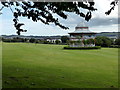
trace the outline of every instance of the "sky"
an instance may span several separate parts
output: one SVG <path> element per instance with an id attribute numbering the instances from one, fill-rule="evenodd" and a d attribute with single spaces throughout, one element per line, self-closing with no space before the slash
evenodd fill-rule
<path id="1" fill-rule="evenodd" d="M 69 29 L 65 30 L 60 28 L 60 27 L 53 25 L 55 24 L 46 25 L 39 21 L 38 22 L 34 22 L 23 17 L 22 19 L 21 17 L 19 22 L 23 22 L 25 25 L 21 27 L 29 31 L 21 33 L 21 35 L 22 35 L 45 36 L 68 35 L 69 32 L 71 32 L 75 31 L 75 26 L 81 22 L 85 21 L 84 22 L 88 25 L 90 31 L 97 32 L 118 32 L 118 5 L 110 15 L 105 15 L 105 12 L 110 9 L 110 4 L 111 0 L 94 0 L 95 2 L 95 7 L 99 10 L 92 12 L 92 19 L 88 22 L 84 20 L 84 19 L 73 13 L 66 13 L 68 16 L 69 17 L 65 20 L 61 18 L 59 18 L 59 21 L 64 25 L 69 27 Z M 2 11 L 2 15 L 0 15 L 0 35 L 17 35 L 16 33 L 16 29 L 14 28 L 12 19 L 13 19 L 12 13 L 9 8 L 4 8 Z"/>

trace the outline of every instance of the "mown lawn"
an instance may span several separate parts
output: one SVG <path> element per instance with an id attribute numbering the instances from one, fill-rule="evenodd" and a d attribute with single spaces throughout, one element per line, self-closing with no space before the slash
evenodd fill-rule
<path id="1" fill-rule="evenodd" d="M 116 48 L 104 48 L 97 50 L 65 50 L 61 49 L 65 46 L 61 45 L 48 45 L 40 44 L 20 43 L 3 43 L 3 56 L 2 60 L 3 64 L 3 88 L 105 88 L 118 87 L 118 49 Z"/>
<path id="2" fill-rule="evenodd" d="M 0 90 L 2 87 L 2 43 L 0 41 Z"/>

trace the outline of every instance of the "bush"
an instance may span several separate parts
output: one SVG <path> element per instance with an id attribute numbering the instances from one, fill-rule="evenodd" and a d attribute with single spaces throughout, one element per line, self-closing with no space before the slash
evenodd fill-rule
<path id="1" fill-rule="evenodd" d="M 60 41 L 58 40 L 55 41 L 56 44 L 60 44 Z"/>
<path id="2" fill-rule="evenodd" d="M 120 39 L 116 39 L 115 41 L 115 45 L 120 45 Z"/>
<path id="3" fill-rule="evenodd" d="M 101 49 L 101 46 L 89 47 L 71 47 L 67 46 L 69 47 L 64 47 L 64 49 L 69 49 L 73 50 L 71 49 L 76 50 L 74 49 L 78 50 L 77 49 L 81 50 L 85 50 L 86 48 L 86 50 L 91 49 Z"/>
<path id="4" fill-rule="evenodd" d="M 112 46 L 108 46 L 111 48 L 120 48 L 120 45 L 110 45 Z"/>
<path id="5" fill-rule="evenodd" d="M 48 41 L 44 41 L 43 44 L 50 44 L 52 43 Z"/>
<path id="6" fill-rule="evenodd" d="M 34 43 L 35 41 L 34 37 L 33 39 L 32 37 L 29 41 L 30 43 Z"/>

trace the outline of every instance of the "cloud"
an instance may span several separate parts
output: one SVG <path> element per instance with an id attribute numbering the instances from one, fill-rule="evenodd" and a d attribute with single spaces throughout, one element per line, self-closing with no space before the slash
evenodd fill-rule
<path id="1" fill-rule="evenodd" d="M 53 25 L 46 25 L 40 22 L 33 22 L 32 20 L 22 19 L 21 18 L 20 23 L 24 23 L 25 25 L 20 28 L 22 28 L 28 30 L 28 31 L 20 34 L 25 35 L 34 35 L 45 36 L 60 35 L 67 35 L 69 30 L 64 30 L 59 27 L 52 24 Z M 16 30 L 14 26 L 13 27 L 13 22 L 10 20 L 9 20 L 4 19 L 0 21 L 0 25 L 2 28 L 2 32 L 0 34 L 4 34 L 8 35 L 12 34 L 16 34 Z"/>
<path id="2" fill-rule="evenodd" d="M 113 17 L 115 18 L 112 17 L 108 18 L 99 18 L 101 17 L 90 18 L 92 19 L 88 22 L 84 20 L 84 19 L 79 17 L 79 16 L 71 14 L 70 15 L 67 20 L 62 20 L 60 21 L 64 24 L 63 25 L 70 27 L 76 26 L 77 24 L 83 21 L 88 25 L 92 27 L 97 26 L 104 26 L 116 24 L 120 23 L 119 21 L 118 23 L 118 18 Z"/>
<path id="3" fill-rule="evenodd" d="M 114 11 L 113 10 L 111 14 L 107 16 L 105 15 L 105 11 L 109 10 L 110 8 L 110 1 L 108 0 L 95 0 L 96 3 L 95 4 L 96 6 L 94 7 L 98 8 L 98 10 L 93 12 L 92 13 L 92 18 L 89 22 L 83 21 L 85 20 L 81 17 L 73 13 L 67 13 L 68 15 L 68 19 L 65 20 L 59 17 L 60 24 L 61 23 L 63 23 L 61 24 L 69 27 L 69 30 L 65 30 L 60 28 L 60 27 L 53 25 L 55 24 L 46 25 L 38 21 L 37 23 L 32 21 L 33 20 L 29 20 L 20 18 L 20 22 L 21 22 L 25 23 L 25 27 L 24 25 L 23 28 L 28 30 L 28 32 L 24 33 L 21 34 L 24 35 L 38 35 L 42 36 L 47 35 L 67 35 L 69 31 L 70 32 L 71 32 L 75 30 L 75 26 L 82 21 L 86 22 L 86 23 L 90 28 L 91 30 L 96 31 L 114 31 L 116 30 L 117 32 L 118 25 L 117 27 L 118 21 L 118 8 L 116 7 Z M 11 12 L 7 9 L 4 9 L 2 19 L 0 19 L 1 20 L 2 20 L 0 24 L 0 28 L 2 25 L 2 34 L 16 34 L 16 31 L 13 25 L 13 20 L 12 22 L 13 17 Z M 1 31 L 0 33 L 1 35 Z"/>
<path id="4" fill-rule="evenodd" d="M 60 28 L 60 27 L 53 25 L 55 24 L 46 25 L 40 22 L 34 22 L 31 20 L 24 19 L 20 19 L 21 24 L 22 22 L 26 25 L 24 26 L 21 27 L 25 29 L 28 30 L 26 33 L 22 33 L 22 35 L 33 35 L 46 36 L 50 35 L 48 36 L 55 35 L 68 35 L 68 32 L 71 32 L 75 30 L 75 26 L 84 19 L 79 18 L 79 15 L 77 18 L 77 16 L 75 17 L 71 15 L 69 19 L 67 20 L 61 21 L 62 24 L 69 27 L 69 30 L 65 30 Z M 112 19 L 106 18 L 94 18 L 92 19 L 88 22 L 86 22 L 88 25 L 90 29 L 90 30 L 98 32 L 101 31 L 117 31 L 117 18 L 110 18 Z M 16 31 L 13 25 L 13 24 L 12 20 L 8 19 L 7 21 L 7 19 L 3 19 L 0 24 L 0 26 L 1 24 L 3 28 L 2 29 L 2 34 L 16 34 Z"/>
<path id="5" fill-rule="evenodd" d="M 118 6 L 114 7 L 116 8 L 111 12 L 111 14 L 106 16 L 105 12 L 109 10 L 110 8 L 110 3 L 114 0 L 103 0 L 105 1 L 101 0 L 94 0 L 95 2 L 95 6 L 98 10 L 94 12 L 93 13 L 93 18 L 99 17 L 100 18 L 118 18 Z"/>
<path id="6" fill-rule="evenodd" d="M 118 24 L 118 18 L 93 18 L 93 20 L 92 18 L 90 22 L 88 22 L 91 27 L 98 26 L 106 26 L 116 24 Z"/>

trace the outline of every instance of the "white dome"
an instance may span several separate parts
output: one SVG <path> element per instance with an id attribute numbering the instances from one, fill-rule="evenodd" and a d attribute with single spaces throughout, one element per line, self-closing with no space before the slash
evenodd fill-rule
<path id="1" fill-rule="evenodd" d="M 88 27 L 85 23 L 86 22 L 81 22 L 75 27 L 75 31 L 71 33 L 68 34 L 75 34 L 73 33 L 77 34 L 75 33 L 80 34 L 84 34 L 82 33 L 86 34 L 88 33 L 89 34 L 96 34 L 94 32 L 90 31 Z"/>
<path id="2" fill-rule="evenodd" d="M 86 22 L 81 22 L 75 27 L 89 27 L 84 23 Z"/>

